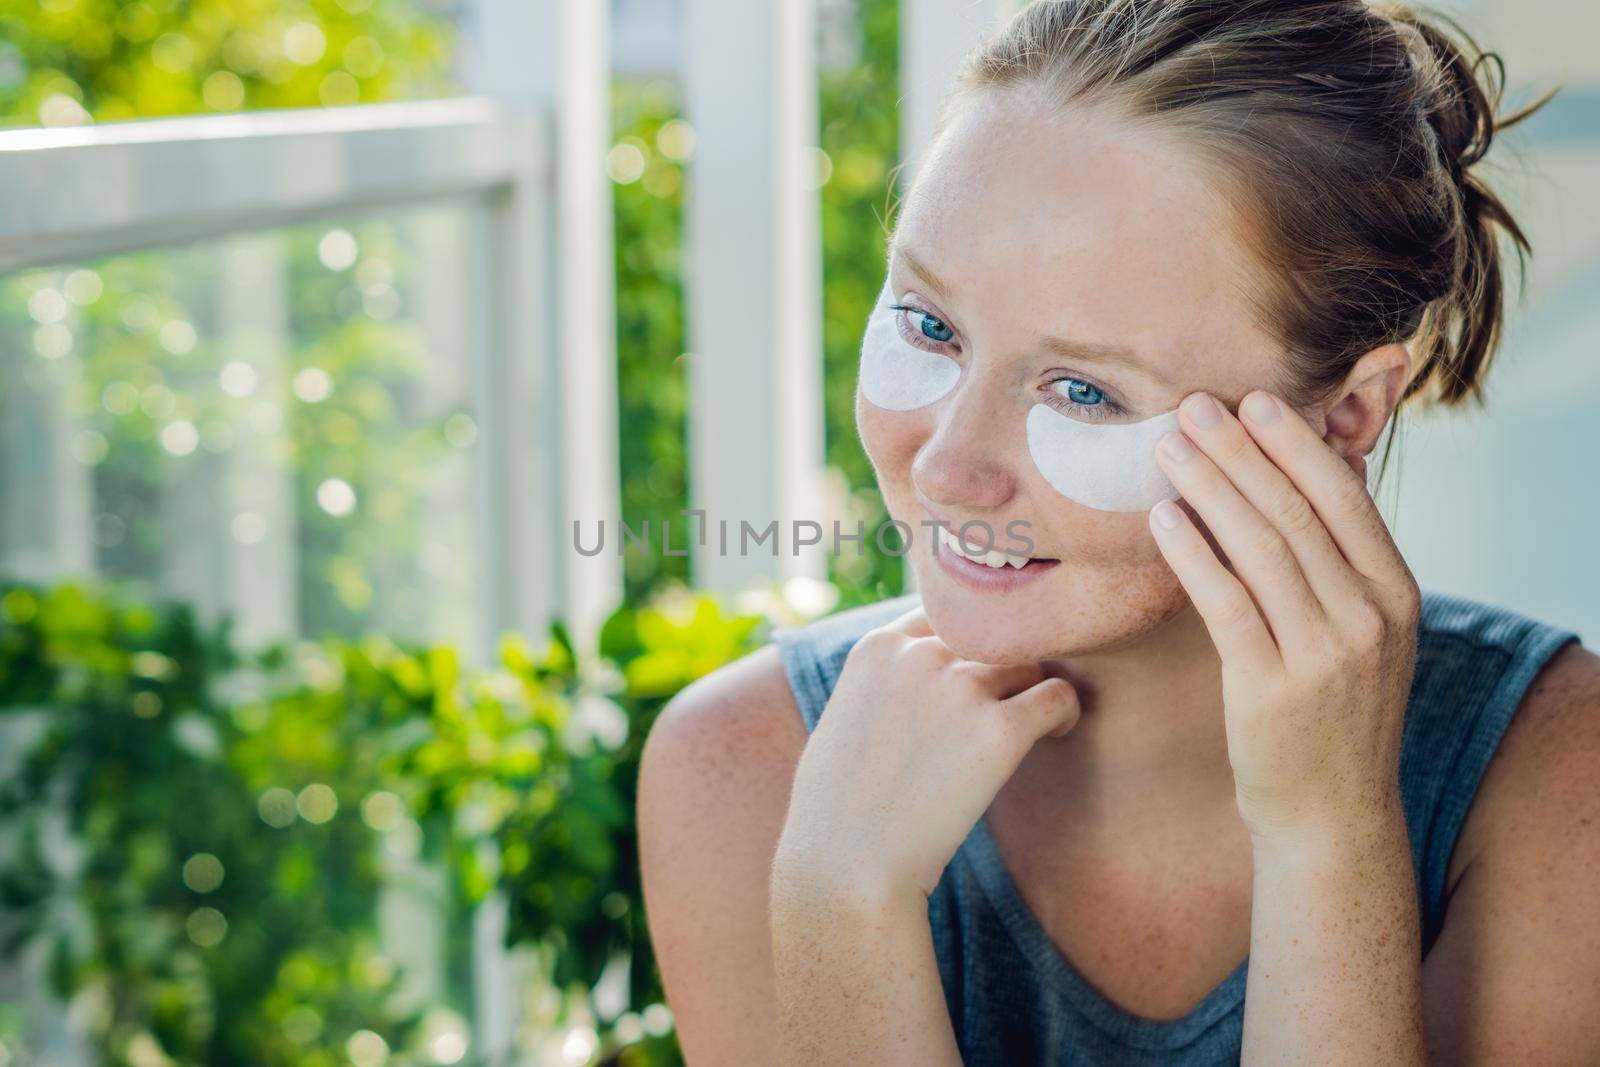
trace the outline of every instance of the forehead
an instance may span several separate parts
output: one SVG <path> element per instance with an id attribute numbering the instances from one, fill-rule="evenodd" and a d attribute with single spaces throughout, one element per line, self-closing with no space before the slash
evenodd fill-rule
<path id="1" fill-rule="evenodd" d="M 1203 387 L 1233 398 L 1273 377 L 1278 348 L 1257 323 L 1254 284 L 1255 261 L 1236 235 L 1229 207 L 1194 153 L 1170 136 L 1086 108 L 1055 109 L 1031 94 L 1009 90 L 979 93 L 963 106 L 929 154 L 896 223 L 896 244 L 907 246 L 954 290 L 938 301 L 967 335 L 1007 349 L 1036 334 L 1132 346 L 1186 390 Z"/>

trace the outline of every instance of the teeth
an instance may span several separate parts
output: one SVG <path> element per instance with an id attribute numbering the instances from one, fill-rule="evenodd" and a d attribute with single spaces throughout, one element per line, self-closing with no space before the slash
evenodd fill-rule
<path id="1" fill-rule="evenodd" d="M 940 526 L 939 531 L 940 541 L 953 552 L 972 561 L 996 569 L 1008 566 L 1021 569 L 1029 562 L 1029 558 L 1001 552 L 997 550 L 978 551 L 967 548 L 956 534 L 946 527 Z"/>

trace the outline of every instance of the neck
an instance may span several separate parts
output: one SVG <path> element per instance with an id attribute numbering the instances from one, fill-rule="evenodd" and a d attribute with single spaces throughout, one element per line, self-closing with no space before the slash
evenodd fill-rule
<path id="1" fill-rule="evenodd" d="M 1134 645 L 1091 655 L 1047 662 L 1046 669 L 1072 680 L 1080 696 L 1081 718 L 1063 738 L 1042 738 L 1024 759 L 1006 789 L 1016 789 L 1023 807 L 1041 818 L 1068 822 L 1084 833 L 1119 833 L 1142 826 L 1192 826 L 1196 818 L 1232 812 L 1234 784 L 1228 757 L 1218 655 L 1197 613 L 1187 604 L 1177 615 Z"/>

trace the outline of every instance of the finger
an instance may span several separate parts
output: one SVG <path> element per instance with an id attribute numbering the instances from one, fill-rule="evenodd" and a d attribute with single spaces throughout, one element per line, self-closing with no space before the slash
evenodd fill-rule
<path id="1" fill-rule="evenodd" d="M 1261 611 L 1279 646 L 1304 647 L 1313 642 L 1326 618 L 1322 605 L 1310 588 L 1294 554 L 1284 537 L 1246 500 L 1211 459 L 1196 448 L 1181 430 L 1166 434 L 1156 450 L 1161 467 L 1210 532 Z"/>
<path id="2" fill-rule="evenodd" d="M 1339 550 L 1357 571 L 1383 586 L 1404 588 L 1410 574 L 1361 475 L 1335 453 L 1297 412 L 1273 394 L 1258 390 L 1246 395 L 1240 406 L 1241 421 L 1264 453 L 1296 483 L 1320 517 Z"/>
<path id="3" fill-rule="evenodd" d="M 1186 434 L 1220 469 L 1246 501 L 1286 540 L 1315 596 L 1325 604 L 1335 600 L 1348 601 L 1363 593 L 1362 576 L 1352 569 L 1310 502 L 1285 472 L 1270 460 L 1238 419 L 1215 398 L 1203 392 L 1189 395 L 1180 406 L 1180 419 Z"/>
<path id="4" fill-rule="evenodd" d="M 1024 751 L 1043 736 L 1060 737 L 1069 732 L 1079 721 L 1081 711 L 1076 689 L 1064 678 L 1051 675 L 1002 702 L 1000 709 L 1016 732 L 1014 736 L 1022 743 Z"/>
<path id="5" fill-rule="evenodd" d="M 1029 664 L 995 665 L 963 660 L 957 668 L 969 675 L 983 691 L 997 699 L 1006 699 L 1035 685 L 1044 677 L 1044 670 L 1038 663 Z"/>
<path id="6" fill-rule="evenodd" d="M 933 631 L 922 606 L 918 605 L 885 624 L 880 628 L 914 637 L 922 637 L 933 636 Z"/>
<path id="7" fill-rule="evenodd" d="M 1220 655 L 1253 674 L 1275 671 L 1283 662 L 1264 620 L 1243 584 L 1223 566 L 1198 530 L 1174 501 L 1162 501 L 1150 510 L 1149 524 L 1158 546 L 1199 613 Z"/>

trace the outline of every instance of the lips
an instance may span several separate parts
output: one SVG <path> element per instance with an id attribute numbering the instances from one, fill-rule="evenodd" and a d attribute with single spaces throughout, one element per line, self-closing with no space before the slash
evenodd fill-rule
<path id="1" fill-rule="evenodd" d="M 984 563 L 975 562 L 953 550 L 940 538 L 935 543 L 935 554 L 940 570 L 960 585 L 972 591 L 991 594 L 1007 594 L 1041 579 L 1059 564 L 1059 560 L 1029 559 L 1020 569 L 1006 564 L 993 568 Z"/>
<path id="2" fill-rule="evenodd" d="M 1018 589 L 1041 578 L 1060 563 L 1056 558 L 1026 557 L 963 543 L 961 539 L 943 519 L 936 519 L 941 525 L 934 543 L 934 555 L 941 570 L 962 586 L 977 592 L 1004 593 Z"/>
<path id="3" fill-rule="evenodd" d="M 921 524 L 925 527 L 933 524 L 938 527 L 936 542 L 954 554 L 980 565 L 1001 568 L 1024 569 L 1029 562 L 1059 562 L 1053 557 L 1027 556 L 1001 549 L 993 525 L 985 520 L 973 520 L 964 524 L 959 524 L 936 511 L 918 493 L 918 501 L 926 511 L 929 521 Z M 988 543 L 980 544 L 965 541 L 959 532 L 965 526 L 982 526 Z M 1013 523 L 1009 522 L 1003 527 L 1014 543 L 1017 539 L 1010 533 Z M 1023 523 L 1025 529 L 1029 524 Z"/>
<path id="4" fill-rule="evenodd" d="M 993 569 L 1008 567 L 1021 570 L 1030 561 L 1030 557 L 1000 551 L 994 548 L 985 550 L 964 544 L 961 538 L 946 526 L 940 526 L 938 533 L 941 544 L 968 561 L 985 565 Z"/>

